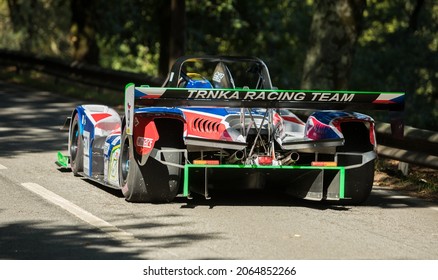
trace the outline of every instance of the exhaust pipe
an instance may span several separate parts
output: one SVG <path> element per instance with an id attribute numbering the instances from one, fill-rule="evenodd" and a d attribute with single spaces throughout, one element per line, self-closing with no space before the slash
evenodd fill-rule
<path id="1" fill-rule="evenodd" d="M 229 157 L 227 159 L 227 163 L 231 163 L 242 162 L 243 157 L 244 159 L 244 155 L 243 151 L 237 151 Z"/>
<path id="2" fill-rule="evenodd" d="M 298 161 L 300 157 L 299 153 L 296 152 L 292 152 L 287 155 L 287 156 L 280 160 L 281 165 L 293 165 Z"/>

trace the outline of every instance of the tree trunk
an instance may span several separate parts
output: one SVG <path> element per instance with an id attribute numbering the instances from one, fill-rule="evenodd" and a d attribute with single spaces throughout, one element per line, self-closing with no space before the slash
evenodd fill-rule
<path id="1" fill-rule="evenodd" d="M 366 5 L 366 0 L 315 0 L 316 6 L 311 25 L 309 49 L 307 53 L 303 71 L 303 76 L 301 86 L 304 89 L 325 89 L 338 90 L 347 89 L 348 80 L 355 46 L 361 30 L 361 24 L 363 17 L 363 12 Z"/>
<path id="2" fill-rule="evenodd" d="M 37 4 L 37 0 L 32 0 L 25 2 L 14 0 L 7 0 L 8 10 L 9 8 L 10 19 L 14 32 L 24 32 L 24 39 L 20 41 L 20 50 L 26 52 L 32 52 L 34 44 L 34 37 L 37 29 L 36 26 L 33 13 L 35 11 Z"/>
<path id="3" fill-rule="evenodd" d="M 417 0 L 413 11 L 409 19 L 409 28 L 414 32 L 418 29 L 418 25 L 419 15 L 423 5 L 424 5 L 424 0 Z"/>
<path id="4" fill-rule="evenodd" d="M 71 0 L 71 4 L 72 20 L 70 32 L 71 34 L 71 39 L 73 47 L 73 57 L 74 61 L 83 62 L 88 64 L 99 65 L 99 48 L 96 41 L 96 34 L 93 16 L 95 13 L 94 9 L 96 5 L 94 0 Z"/>
<path id="5" fill-rule="evenodd" d="M 23 14 L 22 9 L 23 4 L 18 2 L 17 0 L 7 0 L 8 9 L 9 11 L 10 19 L 14 32 L 20 32 L 22 28 L 22 27 L 26 25 L 27 19 Z"/>
<path id="6" fill-rule="evenodd" d="M 161 5 L 158 5 L 158 12 L 161 16 L 160 25 L 160 50 L 158 70 L 160 77 L 166 77 L 169 69 L 169 44 L 170 22 L 170 0 L 161 1 Z"/>
<path id="7" fill-rule="evenodd" d="M 160 28 L 161 37 L 160 42 L 160 50 L 159 73 L 160 76 L 166 76 L 170 68 L 178 57 L 184 55 L 185 45 L 185 29 L 186 25 L 185 14 L 185 0 L 164 0 L 160 8 L 161 15 L 162 13 Z"/>

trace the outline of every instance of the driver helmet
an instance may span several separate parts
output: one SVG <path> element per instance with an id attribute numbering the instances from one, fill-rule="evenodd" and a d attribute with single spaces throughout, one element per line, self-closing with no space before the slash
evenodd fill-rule
<path id="1" fill-rule="evenodd" d="M 189 78 L 189 80 L 184 82 L 186 83 L 182 85 L 184 86 L 182 87 L 189 88 L 213 88 L 212 84 L 205 78 L 201 75 L 197 73 L 187 73 L 187 75 Z"/>

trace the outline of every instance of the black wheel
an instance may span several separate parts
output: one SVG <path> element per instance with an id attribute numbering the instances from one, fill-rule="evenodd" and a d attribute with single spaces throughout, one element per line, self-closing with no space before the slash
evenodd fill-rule
<path id="1" fill-rule="evenodd" d="M 72 171 L 74 175 L 78 175 L 78 173 L 83 171 L 83 155 L 84 157 L 83 150 L 84 144 L 82 135 L 80 135 L 78 120 L 78 114 L 76 114 L 74 118 L 71 126 L 70 135 L 69 140 L 70 138 L 70 164 Z"/>
<path id="2" fill-rule="evenodd" d="M 362 162 L 362 155 L 347 155 L 350 153 L 355 153 L 359 154 L 373 151 L 373 146 L 370 141 L 370 137 L 369 130 L 365 124 L 361 122 L 347 122 L 342 124 L 341 125 L 341 130 L 344 136 L 345 142 L 344 146 L 339 148 L 337 152 L 343 152 L 347 154 L 338 156 L 338 164 L 346 166 L 358 164 Z M 375 162 L 375 157 L 360 167 L 350 169 L 346 169 L 345 180 L 345 197 L 349 199 L 344 201 L 344 204 L 357 205 L 366 201 L 371 192 L 374 180 Z"/>
<path id="3" fill-rule="evenodd" d="M 132 202 L 151 202 L 156 203 L 173 201 L 178 192 L 181 179 L 182 169 L 177 167 L 170 166 L 162 164 L 154 158 L 150 157 L 146 160 L 145 164 L 141 166 L 141 156 L 134 151 L 132 136 L 126 134 L 124 129 L 121 140 L 121 151 L 119 163 L 119 169 L 120 185 L 126 200 Z M 182 138 L 182 123 L 178 121 L 163 119 L 159 119 L 155 121 L 160 137 L 160 139 L 154 144 L 154 149 L 163 150 L 181 148 Z M 181 164 L 183 159 L 182 153 L 178 152 L 168 152 L 163 154 L 163 159 L 167 162 Z"/>

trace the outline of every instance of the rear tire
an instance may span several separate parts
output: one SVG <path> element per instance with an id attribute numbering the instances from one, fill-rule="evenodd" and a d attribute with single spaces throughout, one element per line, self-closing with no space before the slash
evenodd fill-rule
<path id="1" fill-rule="evenodd" d="M 121 151 L 119 165 L 119 169 L 120 185 L 126 200 L 130 202 L 149 202 L 156 203 L 169 202 L 173 200 L 178 192 L 181 179 L 182 169 L 175 167 L 165 165 L 156 160 L 155 158 L 149 157 L 144 165 L 140 165 L 141 160 L 141 156 L 134 151 L 132 136 L 128 135 L 124 129 L 121 140 Z M 176 148 L 181 148 L 182 138 L 182 122 L 164 119 L 157 119 L 155 121 L 160 137 L 160 139 L 154 144 L 154 149 L 161 150 Z M 172 163 L 181 164 L 183 158 L 181 152 L 164 153 L 165 160 Z M 176 132 L 181 130 L 181 133 Z"/>
<path id="2" fill-rule="evenodd" d="M 83 171 L 83 164 L 84 150 L 83 152 L 84 143 L 82 135 L 80 134 L 79 125 L 78 114 L 76 114 L 73 119 L 70 132 L 70 138 L 69 136 L 70 142 L 70 163 L 71 169 L 74 175 L 77 176 Z"/>

